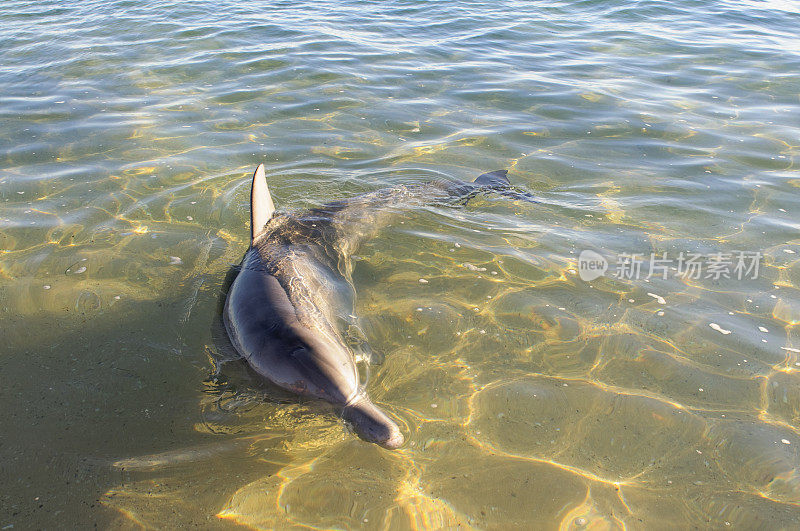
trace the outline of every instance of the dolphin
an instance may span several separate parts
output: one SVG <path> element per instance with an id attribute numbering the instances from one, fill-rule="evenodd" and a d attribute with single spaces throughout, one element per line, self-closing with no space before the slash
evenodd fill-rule
<path id="1" fill-rule="evenodd" d="M 423 202 L 465 202 L 481 191 L 495 191 L 516 199 L 534 200 L 525 193 L 510 186 L 505 169 L 483 174 L 473 182 L 446 181 L 396 187 L 330 203 L 301 213 L 277 213 L 267 185 L 264 168 L 261 163 L 253 175 L 251 194 L 251 232 L 250 245 L 241 262 L 239 272 L 229 289 L 223 308 L 223 322 L 232 345 L 256 373 L 276 385 L 297 394 L 324 400 L 340 408 L 342 417 L 362 439 L 393 450 L 403 445 L 404 437 L 396 422 L 372 402 L 361 384 L 353 350 L 343 339 L 339 329 L 353 317 L 355 298 L 349 258 L 359 242 L 385 223 L 392 211 Z"/>

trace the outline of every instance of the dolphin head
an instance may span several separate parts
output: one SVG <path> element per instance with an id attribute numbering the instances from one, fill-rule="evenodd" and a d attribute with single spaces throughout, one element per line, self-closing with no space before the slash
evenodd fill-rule
<path id="1" fill-rule="evenodd" d="M 359 393 L 360 385 L 358 373 L 351 350 L 335 337 L 330 337 L 320 329 L 289 326 L 272 331 L 264 345 L 264 349 L 274 353 L 267 362 L 269 366 L 264 371 L 272 381 L 298 392 L 325 400 L 337 405 L 344 405 Z"/>
<path id="2" fill-rule="evenodd" d="M 396 449 L 403 444 L 404 438 L 397 424 L 393 421 L 364 394 L 362 393 L 343 408 L 342 416 L 352 427 L 359 437 L 369 442 L 378 444 L 388 449 Z"/>
<path id="3" fill-rule="evenodd" d="M 382 446 L 389 449 L 395 449 L 403 444 L 404 438 L 396 423 L 372 402 L 360 384 L 357 370 L 353 362 L 354 356 L 347 346 L 324 335 L 306 333 L 301 335 L 302 339 L 301 345 L 292 353 L 292 357 L 309 370 L 313 364 L 313 369 L 305 372 L 307 384 L 317 384 L 315 395 L 335 404 L 343 404 L 342 416 L 362 439 Z"/>
<path id="4" fill-rule="evenodd" d="M 342 416 L 361 438 L 369 442 L 376 443 L 388 449 L 395 449 L 403 444 L 404 438 L 396 423 L 372 402 L 360 385 L 357 370 L 353 361 L 353 355 L 349 348 L 337 341 L 332 341 L 324 336 L 304 334 L 302 345 L 292 352 L 292 356 L 308 369 L 313 365 L 313 369 L 305 372 L 305 382 L 317 388 L 311 393 L 334 404 L 343 404 Z"/>

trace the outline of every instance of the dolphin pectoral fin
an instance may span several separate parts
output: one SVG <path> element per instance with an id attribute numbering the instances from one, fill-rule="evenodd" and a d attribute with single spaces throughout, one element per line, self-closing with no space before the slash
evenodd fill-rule
<path id="1" fill-rule="evenodd" d="M 404 443 L 404 437 L 397 424 L 393 421 L 365 395 L 361 395 L 354 401 L 344 407 L 342 414 L 343 419 L 349 423 L 357 434 L 365 441 L 378 444 L 388 449 L 397 449 Z"/>
<path id="2" fill-rule="evenodd" d="M 508 170 L 496 170 L 481 175 L 474 180 L 474 183 L 486 186 L 506 186 L 510 184 L 510 182 L 507 176 Z"/>
<path id="3" fill-rule="evenodd" d="M 274 213 L 275 209 L 266 181 L 264 165 L 260 163 L 254 174 L 252 183 L 251 194 L 251 243 L 263 232 L 265 226 Z"/>

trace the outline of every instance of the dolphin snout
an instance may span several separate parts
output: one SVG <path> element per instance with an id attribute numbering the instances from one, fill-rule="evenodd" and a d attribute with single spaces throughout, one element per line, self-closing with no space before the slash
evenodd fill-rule
<path id="1" fill-rule="evenodd" d="M 356 433 L 366 441 L 378 444 L 388 449 L 397 449 L 404 443 L 404 437 L 397 424 L 393 421 L 379 408 L 365 396 L 345 407 L 342 414 L 343 418 L 350 423 Z"/>
<path id="2" fill-rule="evenodd" d="M 393 432 L 387 440 L 380 444 L 388 449 L 396 449 L 400 447 L 404 442 L 404 437 L 402 433 L 397 426 L 393 422 Z"/>

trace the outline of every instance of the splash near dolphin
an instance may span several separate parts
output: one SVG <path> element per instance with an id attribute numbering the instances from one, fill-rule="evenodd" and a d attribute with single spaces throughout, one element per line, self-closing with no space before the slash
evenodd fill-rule
<path id="1" fill-rule="evenodd" d="M 340 324 L 354 313 L 355 291 L 350 279 L 351 266 L 348 258 L 368 232 L 351 230 L 354 224 L 373 232 L 387 220 L 391 211 L 430 201 L 461 202 L 483 191 L 494 191 L 516 199 L 533 200 L 527 194 L 511 187 L 504 170 L 483 174 L 473 182 L 449 181 L 397 187 L 338 201 L 300 213 L 276 213 L 268 188 L 263 165 L 259 165 L 254 174 L 251 192 L 251 243 L 241 262 L 240 270 L 228 292 L 223 311 L 223 321 L 232 344 L 255 372 L 272 383 L 295 393 L 324 400 L 340 408 L 342 416 L 362 439 L 393 450 L 403 444 L 404 437 L 396 422 L 371 401 L 361 384 L 353 351 L 342 338 Z"/>

